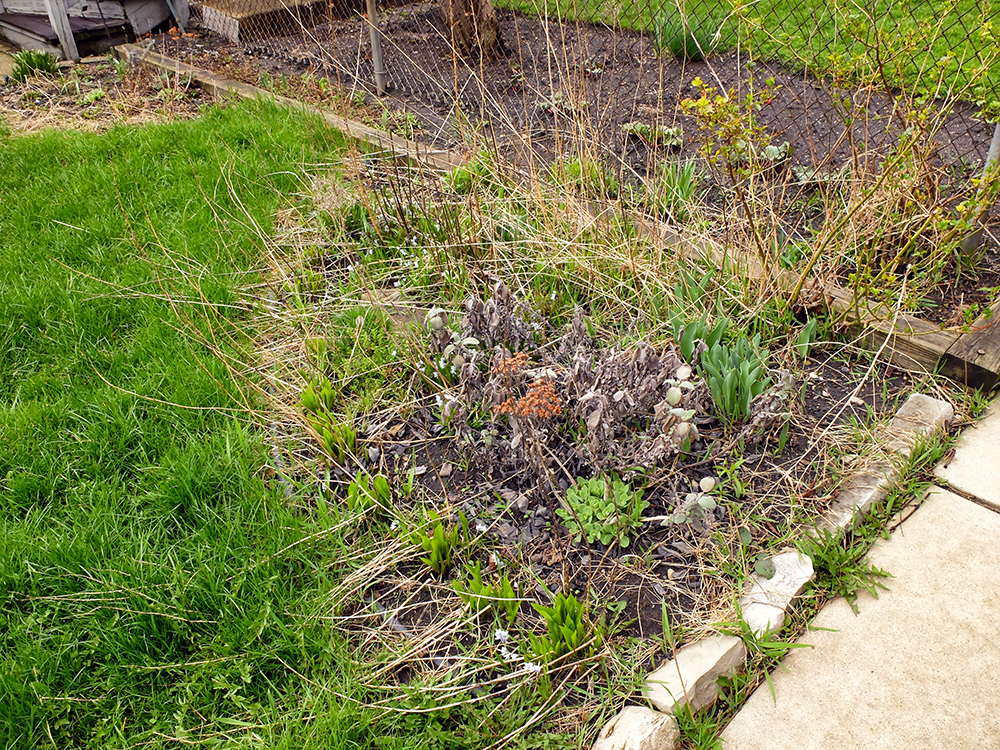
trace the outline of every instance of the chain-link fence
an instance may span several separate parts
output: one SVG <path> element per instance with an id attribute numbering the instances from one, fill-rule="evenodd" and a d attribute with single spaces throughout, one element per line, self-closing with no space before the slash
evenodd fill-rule
<path id="1" fill-rule="evenodd" d="M 867 5 L 837 0 L 761 0 L 752 4 L 723 0 L 493 0 L 446 0 L 379 6 L 360 0 L 209 0 L 192 8 L 200 29 L 196 37 L 161 37 L 162 50 L 271 86 L 307 79 L 324 92 L 335 84 L 355 103 L 381 96 L 386 127 L 451 148 L 477 134 L 503 149 L 545 162 L 582 138 L 635 171 L 648 170 L 655 151 L 695 154 L 706 117 L 694 118 L 690 102 L 725 92 L 741 103 L 740 125 L 763 129 L 774 148 L 804 167 L 834 167 L 857 155 L 859 143 L 871 154 L 890 148 L 914 121 L 914 111 L 935 130 L 941 163 L 971 175 L 986 157 L 994 130 L 989 121 L 1000 109 L 1000 0 L 875 0 Z"/>

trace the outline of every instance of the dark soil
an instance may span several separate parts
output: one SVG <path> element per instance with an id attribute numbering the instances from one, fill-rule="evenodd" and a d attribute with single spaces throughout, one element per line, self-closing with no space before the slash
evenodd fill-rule
<path id="1" fill-rule="evenodd" d="M 585 135 L 642 172 L 656 155 L 642 140 L 624 136 L 620 125 L 633 121 L 683 126 L 686 136 L 681 155 L 696 154 L 695 123 L 678 111 L 680 100 L 699 95 L 690 82 L 698 77 L 719 90 L 731 90 L 741 97 L 773 80 L 774 94 L 762 100 L 758 120 L 778 143 L 788 141 L 794 150 L 793 164 L 838 167 L 851 155 L 849 143 L 838 144 L 848 115 L 856 122 L 853 138 L 876 152 L 892 142 L 900 129 L 887 98 L 867 92 L 848 92 L 851 104 L 815 77 L 792 72 L 781 66 L 742 59 L 734 52 L 722 52 L 698 63 L 658 55 L 647 35 L 592 24 L 548 22 L 508 11 L 498 11 L 504 51 L 487 59 L 457 58 L 452 54 L 443 17 L 435 4 L 412 3 L 386 9 L 381 17 L 388 95 L 385 101 L 417 114 L 424 123 L 422 137 L 445 147 L 461 146 L 463 125 L 455 118 L 456 106 L 501 145 L 519 148 L 526 140 L 543 159 L 553 159 L 576 135 Z M 311 28 L 308 40 L 302 34 L 264 39 L 237 47 L 210 33 L 156 39 L 163 52 L 209 67 L 221 59 L 276 74 L 299 75 L 308 72 L 372 92 L 374 83 L 366 21 L 356 16 Z M 976 107 L 959 103 L 947 119 L 939 135 L 941 162 L 969 172 L 984 161 L 993 127 L 976 117 Z"/>
<path id="2" fill-rule="evenodd" d="M 367 23 L 359 17 L 335 20 L 312 29 L 309 40 L 297 35 L 271 38 L 236 46 L 209 32 L 158 37 L 155 44 L 165 53 L 244 81 L 319 102 L 333 103 L 335 86 L 321 91 L 314 81 L 324 76 L 353 92 L 351 103 L 368 102 L 368 108 L 348 114 L 401 134 L 448 148 L 462 148 L 471 128 L 490 139 L 517 162 L 545 166 L 561 154 L 571 153 L 574 143 L 598 144 L 608 161 L 625 165 L 625 172 L 645 177 L 664 159 L 700 158 L 697 123 L 680 112 L 679 101 L 699 94 L 690 82 L 698 77 L 714 87 L 746 95 L 772 81 L 774 87 L 755 116 L 776 144 L 788 142 L 793 155 L 774 172 L 776 189 L 789 197 L 779 234 L 806 237 L 819 218 L 803 209 L 816 185 L 797 185 L 795 168 L 835 171 L 851 160 L 851 143 L 862 144 L 870 166 L 893 144 L 901 128 L 888 97 L 872 92 L 833 92 L 822 80 L 771 64 L 749 63 L 730 51 L 697 63 L 657 55 L 647 35 L 586 24 L 559 24 L 505 11 L 499 12 L 503 53 L 480 61 L 451 55 L 442 18 L 436 4 L 412 3 L 386 9 L 381 18 L 389 93 L 379 101 L 373 95 Z M 957 283 L 941 283 L 915 312 L 942 326 L 963 327 L 996 300 L 1000 277 L 1000 247 L 989 231 L 983 257 L 973 273 L 950 270 Z M 976 117 L 975 106 L 957 103 L 937 133 L 937 181 L 942 191 L 965 189 L 981 168 L 994 127 Z M 679 148 L 665 149 L 622 132 L 622 124 L 634 122 L 683 128 L 685 141 Z M 724 188 L 707 192 L 706 199 L 723 210 L 726 200 Z M 380 114 L 376 101 L 410 114 L 411 119 Z M 844 137 L 847 117 L 854 123 L 849 139 Z M 995 226 L 1000 209 L 993 209 L 990 222 Z M 309 74 L 309 86 L 302 85 L 300 76 Z"/>

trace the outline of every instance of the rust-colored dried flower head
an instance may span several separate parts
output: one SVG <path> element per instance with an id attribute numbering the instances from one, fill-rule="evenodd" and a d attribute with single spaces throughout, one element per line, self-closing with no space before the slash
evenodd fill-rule
<path id="1" fill-rule="evenodd" d="M 496 364 L 492 369 L 492 374 L 504 377 L 509 377 L 518 373 L 529 361 L 528 353 L 520 352 Z"/>
<path id="2" fill-rule="evenodd" d="M 552 383 L 547 380 L 540 380 L 531 384 L 525 396 L 517 400 L 509 399 L 493 408 L 494 413 L 503 414 L 511 414 L 515 416 L 542 420 L 552 418 L 562 413 L 562 402 Z"/>

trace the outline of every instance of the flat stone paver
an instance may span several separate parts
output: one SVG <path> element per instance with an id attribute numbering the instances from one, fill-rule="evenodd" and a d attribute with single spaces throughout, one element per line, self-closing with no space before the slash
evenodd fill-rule
<path id="1" fill-rule="evenodd" d="M 857 617 L 843 598 L 831 602 L 814 618 L 813 627 L 836 629 L 808 631 L 801 640 L 815 647 L 793 650 L 772 676 L 777 702 L 764 684 L 755 692 L 723 733 L 723 750 L 844 750 L 848 748 L 921 750 L 935 748 L 952 750 L 1000 748 L 1000 515 L 947 491 L 934 488 L 921 507 L 887 540 L 874 547 L 868 560 L 896 576 L 884 581 L 891 591 L 881 591 L 878 599 L 861 593 Z"/>
<path id="2" fill-rule="evenodd" d="M 986 416 L 979 422 L 966 428 L 959 439 L 953 458 L 946 467 L 940 466 L 936 468 L 935 475 L 943 479 L 954 488 L 972 495 L 1000 510 L 1000 400 L 991 406 Z"/>

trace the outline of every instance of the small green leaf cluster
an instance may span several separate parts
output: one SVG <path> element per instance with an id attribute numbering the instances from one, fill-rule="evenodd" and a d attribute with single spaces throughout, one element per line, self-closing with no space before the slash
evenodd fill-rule
<path id="1" fill-rule="evenodd" d="M 799 357 L 803 359 L 808 357 L 812 347 L 816 340 L 819 320 L 816 318 L 811 318 L 805 326 L 801 330 L 796 340 L 795 346 L 795 350 Z"/>
<path id="2" fill-rule="evenodd" d="M 718 502 L 709 494 L 717 487 L 717 480 L 712 477 L 703 477 L 699 483 L 698 491 L 687 494 L 684 501 L 676 511 L 665 519 L 660 525 L 664 526 L 675 524 L 698 523 L 704 520 L 706 514 L 715 510 Z"/>
<path id="3" fill-rule="evenodd" d="M 507 191 L 499 178 L 502 172 L 487 153 L 483 152 L 465 164 L 455 168 L 444 176 L 446 184 L 455 192 L 463 195 L 471 192 L 475 189 L 493 191 L 501 198 Z"/>
<path id="4" fill-rule="evenodd" d="M 571 594 L 560 593 L 556 597 L 552 608 L 532 603 L 533 608 L 542 616 L 547 628 L 547 636 L 538 637 L 532 634 L 530 638 L 532 649 L 536 657 L 550 664 L 556 663 L 572 653 L 582 658 L 590 655 L 593 650 L 592 646 L 580 651 L 588 639 L 589 631 L 584 605 Z M 600 635 L 599 631 L 595 630 L 596 635 Z"/>
<path id="5" fill-rule="evenodd" d="M 318 435 L 321 446 L 325 453 L 338 463 L 342 463 L 354 453 L 356 442 L 356 434 L 349 423 L 341 423 L 331 414 L 336 396 L 328 379 L 324 377 L 318 382 L 309 384 L 301 396 L 301 404 L 305 411 L 309 423 Z"/>
<path id="6" fill-rule="evenodd" d="M 742 334 L 730 343 L 715 343 L 700 355 L 699 366 L 709 386 L 717 412 L 725 420 L 731 423 L 741 422 L 749 416 L 751 403 L 771 385 L 766 366 L 766 353 L 762 350 L 759 335 L 751 339 Z"/>
<path id="7" fill-rule="evenodd" d="M 699 342 L 703 342 L 709 349 L 719 344 L 729 325 L 729 320 L 725 318 L 720 318 L 713 327 L 705 318 L 700 318 L 681 325 L 676 318 L 674 322 L 676 340 L 682 357 L 686 362 L 693 363 Z"/>
<path id="8" fill-rule="evenodd" d="M 372 477 L 364 471 L 360 471 L 349 485 L 347 496 L 347 506 L 356 513 L 364 513 L 376 508 L 384 510 L 388 509 L 391 502 L 391 492 L 387 478 L 383 475 L 379 474 Z"/>
<path id="9" fill-rule="evenodd" d="M 686 222 L 690 217 L 689 207 L 696 199 L 701 182 L 696 163 L 692 158 L 682 163 L 676 162 L 665 163 L 661 167 L 654 187 L 650 189 L 651 202 L 660 213 L 679 223 Z"/>
<path id="10" fill-rule="evenodd" d="M 57 58 L 53 55 L 47 52 L 25 49 L 13 55 L 14 64 L 10 76 L 13 81 L 23 83 L 29 78 L 36 75 L 54 76 L 58 73 Z"/>
<path id="11" fill-rule="evenodd" d="M 639 121 L 633 121 L 622 124 L 620 128 L 623 134 L 636 137 L 652 145 L 659 145 L 665 148 L 680 148 L 683 144 L 683 131 L 681 127 L 655 126 Z"/>
<path id="12" fill-rule="evenodd" d="M 889 573 L 866 562 L 865 555 L 869 545 L 853 543 L 853 538 L 823 530 L 812 536 L 805 536 L 796 543 L 799 551 L 811 558 L 816 570 L 816 578 L 812 588 L 827 590 L 832 596 L 843 596 L 857 615 L 858 611 L 857 600 L 859 591 L 865 591 L 877 598 L 879 589 L 887 589 L 880 579 L 891 577 Z"/>
<path id="13" fill-rule="evenodd" d="M 576 486 L 569 489 L 566 497 L 569 508 L 561 507 L 556 511 L 578 543 L 586 536 L 588 544 L 598 541 L 607 546 L 616 540 L 621 548 L 628 548 L 630 541 L 628 533 L 641 526 L 641 513 L 650 505 L 642 498 L 643 490 L 634 490 L 616 476 L 610 479 L 600 476 L 585 480 L 579 480 Z"/>
<path id="14" fill-rule="evenodd" d="M 483 583 L 480 562 L 474 564 L 466 567 L 470 577 L 468 584 L 464 584 L 460 581 L 455 582 L 455 590 L 463 601 L 478 614 L 488 609 L 492 609 L 496 617 L 504 617 L 509 624 L 513 625 L 520 606 L 520 602 L 515 593 L 511 581 L 505 573 L 494 585 Z"/>
<path id="15" fill-rule="evenodd" d="M 433 530 L 429 533 L 424 530 L 415 531 L 410 536 L 411 541 L 423 549 L 427 556 L 419 559 L 440 576 L 444 575 L 451 567 L 453 553 L 460 548 L 468 536 L 468 523 L 464 515 L 459 514 L 460 523 L 452 525 L 450 529 L 446 529 L 444 522 L 432 516 L 432 520 L 436 520 Z"/>
<path id="16" fill-rule="evenodd" d="M 573 158 L 559 161 L 553 169 L 553 175 L 556 180 L 569 186 L 575 190 L 590 197 L 598 199 L 618 197 L 620 187 L 619 181 L 612 172 L 597 161 L 588 159 Z"/>

